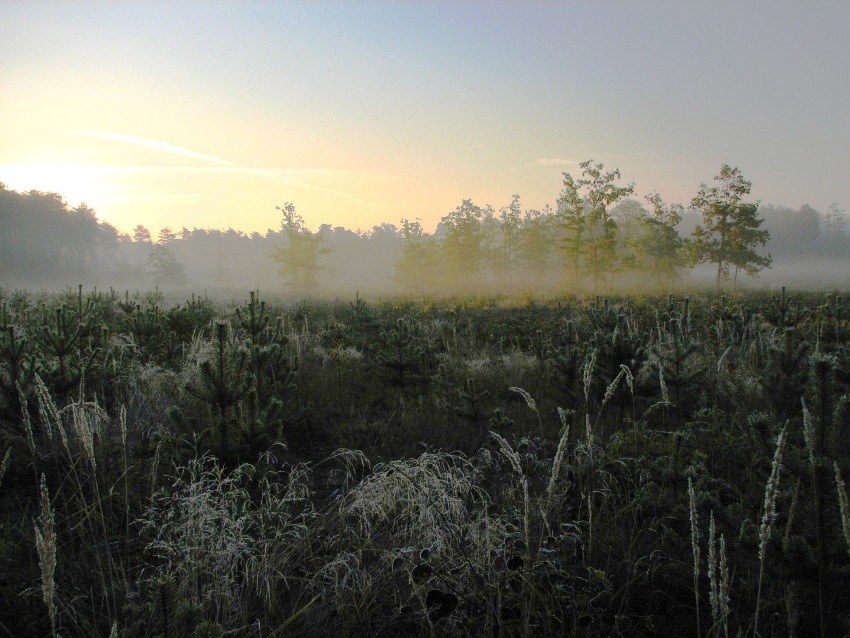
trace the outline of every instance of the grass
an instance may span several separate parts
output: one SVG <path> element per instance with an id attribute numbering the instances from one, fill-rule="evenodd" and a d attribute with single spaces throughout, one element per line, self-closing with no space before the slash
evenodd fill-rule
<path id="1" fill-rule="evenodd" d="M 52 316 L 65 299 L 42 297 L 36 313 L 20 300 L 4 315 L 25 342 L 32 378 L 10 379 L 10 367 L 0 367 L 0 601 L 0 628 L 13 635 L 114 636 L 182 635 L 501 636 L 562 635 L 844 635 L 850 628 L 843 602 L 850 594 L 850 518 L 843 478 L 850 469 L 850 455 L 839 434 L 850 385 L 847 351 L 850 327 L 832 323 L 824 333 L 820 297 L 798 294 L 794 330 L 777 340 L 768 295 L 674 299 L 566 300 L 551 305 L 474 307 L 367 302 L 264 307 L 270 320 L 244 326 L 231 308 L 204 314 L 192 330 L 190 307 L 148 314 L 150 334 L 168 335 L 168 316 L 180 315 L 181 334 L 135 344 L 133 317 L 107 299 L 93 300 L 83 317 L 66 310 L 69 330 L 102 345 L 63 352 L 63 378 L 49 375 L 56 356 L 38 340 L 40 313 Z M 774 400 L 769 380 L 787 356 L 790 334 L 799 350 L 818 344 L 807 375 L 782 386 L 796 395 Z M 260 342 L 281 366 L 241 364 Z M 243 317 L 260 303 L 258 295 L 240 309 Z M 203 365 L 218 362 L 203 386 Z"/>

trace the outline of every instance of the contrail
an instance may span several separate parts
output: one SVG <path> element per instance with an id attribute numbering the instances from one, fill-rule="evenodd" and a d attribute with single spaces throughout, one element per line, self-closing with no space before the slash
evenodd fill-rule
<path id="1" fill-rule="evenodd" d="M 302 179 L 299 175 L 345 173 L 347 171 L 335 171 L 324 169 L 277 169 L 244 167 L 212 154 L 202 153 L 181 146 L 158 140 L 120 133 L 72 129 L 67 129 L 70 133 L 90 138 L 121 142 L 173 155 L 195 159 L 216 165 L 209 167 L 187 167 L 173 166 L 157 167 L 135 166 L 111 166 L 101 167 L 104 171 L 117 173 L 124 172 L 147 173 L 184 173 L 188 174 L 227 173 L 251 175 L 273 179 L 294 186 L 326 193 L 375 208 L 387 208 L 387 206 L 361 199 L 345 191 L 316 185 Z"/>
<path id="2" fill-rule="evenodd" d="M 151 150 L 194 159 L 221 166 L 230 166 L 234 163 L 212 154 L 198 152 L 181 146 L 158 140 L 120 133 L 72 129 L 68 129 L 71 133 L 86 137 L 127 143 Z"/>
<path id="3" fill-rule="evenodd" d="M 533 161 L 531 165 L 538 166 L 549 166 L 558 165 L 579 164 L 580 162 L 576 160 L 571 159 L 561 158 L 556 157 L 554 158 L 540 158 Z"/>

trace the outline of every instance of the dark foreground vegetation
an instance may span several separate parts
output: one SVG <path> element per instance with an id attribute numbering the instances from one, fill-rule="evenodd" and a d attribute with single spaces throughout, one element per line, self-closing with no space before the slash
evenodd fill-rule
<path id="1" fill-rule="evenodd" d="M 236 307 L 217 306 L 203 297 L 172 304 L 157 293 L 134 296 L 70 291 L 56 296 L 0 291 L 0 636 L 303 636 L 756 635 L 837 636 L 850 632 L 850 518 L 845 487 L 850 475 L 850 305 L 839 295 L 782 292 L 640 298 L 565 298 L 519 304 L 497 299 L 268 303 L 255 294 Z"/>

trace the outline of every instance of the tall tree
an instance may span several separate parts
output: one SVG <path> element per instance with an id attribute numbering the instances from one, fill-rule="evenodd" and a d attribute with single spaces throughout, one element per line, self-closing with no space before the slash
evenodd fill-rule
<path id="1" fill-rule="evenodd" d="M 133 239 L 137 262 L 136 264 L 140 270 L 143 269 L 144 264 L 149 254 L 152 243 L 152 239 L 150 231 L 143 225 L 139 223 L 133 230 Z"/>
<path id="2" fill-rule="evenodd" d="M 823 218 L 824 233 L 827 252 L 830 256 L 837 257 L 846 257 L 850 251 L 850 247 L 848 244 L 847 230 L 848 222 L 846 211 L 840 208 L 837 202 L 832 202 L 829 206 L 826 213 Z"/>
<path id="3" fill-rule="evenodd" d="M 720 172 L 714 179 L 719 185 L 711 187 L 701 184 L 697 196 L 692 199 L 691 206 L 702 214 L 703 223 L 695 228 L 690 246 L 692 263 L 717 263 L 716 285 L 720 288 L 721 282 L 730 280 L 730 268 L 734 266 L 735 284 L 740 269 L 753 276 L 772 263 L 770 255 L 764 256 L 757 253 L 755 248 L 766 245 L 770 232 L 760 229 L 763 221 L 758 215 L 758 203 L 745 203 L 742 199 L 751 192 L 751 182 L 744 179 L 739 169 L 723 164 Z"/>
<path id="4" fill-rule="evenodd" d="M 151 234 L 149 230 L 143 225 L 139 224 L 133 230 L 133 241 L 139 243 L 151 243 Z"/>
<path id="5" fill-rule="evenodd" d="M 617 243 L 616 236 L 617 224 L 609 208 L 621 199 L 629 196 L 634 190 L 634 185 L 617 186 L 616 182 L 621 176 L 618 169 L 605 171 L 605 165 L 588 160 L 581 163 L 582 177 L 576 181 L 569 173 L 563 173 L 564 184 L 558 200 L 557 214 L 565 231 L 562 250 L 568 266 L 576 276 L 582 273 L 591 275 L 595 288 L 607 274 L 617 271 L 616 255 Z"/>
<path id="6" fill-rule="evenodd" d="M 321 247 L 323 236 L 318 233 L 312 233 L 306 228 L 303 217 L 297 213 L 294 204 L 288 202 L 282 207 L 275 207 L 282 213 L 281 232 L 285 236 L 286 243 L 276 248 L 272 254 L 273 259 L 280 264 L 279 274 L 286 278 L 286 284 L 295 291 L 301 293 L 309 292 L 318 286 L 318 275 L 321 270 L 319 259 L 322 255 L 328 253 L 329 249 Z"/>

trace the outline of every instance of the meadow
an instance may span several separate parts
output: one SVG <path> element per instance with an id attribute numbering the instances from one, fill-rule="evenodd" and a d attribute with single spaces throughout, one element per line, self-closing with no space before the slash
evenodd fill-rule
<path id="1" fill-rule="evenodd" d="M 681 292 L 672 295 L 424 298 L 308 300 L 266 299 L 256 291 L 231 304 L 200 297 L 169 299 L 160 293 L 88 292 L 81 287 L 56 294 L 0 290 L 0 636 L 609 636 L 832 636 L 850 633 L 850 506 L 850 305 L 845 294 L 795 291 Z"/>

